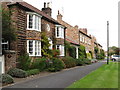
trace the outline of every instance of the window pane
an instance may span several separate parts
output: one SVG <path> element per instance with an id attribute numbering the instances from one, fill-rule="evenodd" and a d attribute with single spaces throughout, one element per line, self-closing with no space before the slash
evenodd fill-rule
<path id="1" fill-rule="evenodd" d="M 57 37 L 59 37 L 59 27 L 57 27 Z"/>
<path id="2" fill-rule="evenodd" d="M 33 26 L 33 15 L 29 15 L 29 28 L 32 28 Z"/>
<path id="3" fill-rule="evenodd" d="M 33 52 L 33 41 L 29 41 L 29 52 L 32 56 Z"/>

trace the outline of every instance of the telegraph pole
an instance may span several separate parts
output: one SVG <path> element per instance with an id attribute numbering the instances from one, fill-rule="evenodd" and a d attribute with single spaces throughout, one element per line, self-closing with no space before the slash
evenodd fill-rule
<path id="1" fill-rule="evenodd" d="M 107 64 L 109 64 L 109 21 L 107 21 Z"/>

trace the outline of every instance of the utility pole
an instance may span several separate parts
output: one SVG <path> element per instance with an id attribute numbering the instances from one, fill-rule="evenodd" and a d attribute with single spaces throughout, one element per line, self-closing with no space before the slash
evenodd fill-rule
<path id="1" fill-rule="evenodd" d="M 107 64 L 109 64 L 109 21 L 107 21 Z"/>

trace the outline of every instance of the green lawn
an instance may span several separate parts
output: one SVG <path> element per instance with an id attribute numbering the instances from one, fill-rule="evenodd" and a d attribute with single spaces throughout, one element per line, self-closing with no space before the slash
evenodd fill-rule
<path id="1" fill-rule="evenodd" d="M 79 81 L 73 83 L 73 84 L 68 87 L 69 88 L 118 88 L 118 62 L 110 62 L 109 66 L 108 64 L 107 66 L 106 64 L 101 67 L 98 69 L 92 72 L 80 80 L 77 80 Z"/>

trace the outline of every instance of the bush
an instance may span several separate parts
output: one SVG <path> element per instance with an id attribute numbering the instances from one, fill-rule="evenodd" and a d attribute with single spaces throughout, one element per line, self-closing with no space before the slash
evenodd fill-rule
<path id="1" fill-rule="evenodd" d="M 9 75 L 7 74 L 2 74 L 1 76 L 0 74 L 0 78 L 3 78 L 1 79 L 0 79 L 0 83 L 5 84 L 10 84 L 14 82 L 13 78 Z"/>
<path id="2" fill-rule="evenodd" d="M 85 62 L 81 59 L 76 59 L 76 65 L 78 66 L 82 66 L 84 63 Z"/>
<path id="3" fill-rule="evenodd" d="M 24 70 L 29 70 L 30 69 L 31 59 L 28 54 L 23 54 L 25 55 L 19 56 L 18 61 L 19 63 L 19 67 Z"/>
<path id="4" fill-rule="evenodd" d="M 55 71 L 53 72 L 58 71 L 59 71 L 63 69 L 64 67 L 65 69 L 65 65 L 63 61 L 57 58 L 51 58 L 52 63 L 51 64 L 49 69 L 48 67 L 48 71 Z"/>
<path id="5" fill-rule="evenodd" d="M 34 69 L 26 71 L 28 76 L 38 74 L 40 72 L 39 69 Z"/>
<path id="6" fill-rule="evenodd" d="M 87 59 L 83 59 L 84 64 L 91 64 L 91 60 L 86 58 Z"/>
<path id="7" fill-rule="evenodd" d="M 28 76 L 27 75 L 26 71 L 25 71 L 21 69 L 15 68 L 10 68 L 12 69 L 8 69 L 10 70 L 6 73 L 14 77 L 20 78 L 24 78 Z"/>
<path id="8" fill-rule="evenodd" d="M 70 68 L 76 66 L 76 60 L 73 58 L 69 56 L 65 56 L 67 57 L 62 58 L 63 61 L 66 67 L 66 68 Z"/>
<path id="9" fill-rule="evenodd" d="M 42 71 L 46 69 L 47 67 L 48 65 L 49 67 L 48 63 L 49 65 L 49 60 L 43 57 L 43 58 L 36 59 L 32 62 L 31 69 L 39 69 L 39 71 Z"/>
<path id="10" fill-rule="evenodd" d="M 56 72 L 55 68 L 48 68 L 47 70 L 51 72 Z"/>

